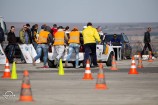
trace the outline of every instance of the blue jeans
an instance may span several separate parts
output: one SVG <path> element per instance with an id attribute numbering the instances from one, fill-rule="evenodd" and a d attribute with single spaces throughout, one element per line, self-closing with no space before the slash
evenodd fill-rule
<path id="1" fill-rule="evenodd" d="M 69 61 L 71 56 L 73 52 L 74 50 L 76 54 L 76 63 L 75 61 L 76 65 L 75 63 L 76 67 L 77 67 L 79 63 L 79 49 L 80 45 L 75 43 L 71 43 L 70 45 L 69 43 L 69 51 L 68 55 L 66 59 L 66 61 Z"/>
<path id="2" fill-rule="evenodd" d="M 42 54 L 42 50 L 43 50 L 44 56 L 43 55 L 44 66 L 46 66 L 48 55 L 48 45 L 46 44 L 38 44 L 37 47 L 36 52 L 37 50 L 37 55 L 34 59 L 35 61 L 40 58 Z"/>
<path id="3" fill-rule="evenodd" d="M 15 46 L 17 45 L 13 44 L 11 44 L 7 47 L 9 48 L 8 56 L 9 62 L 13 63 L 11 62 L 13 62 L 13 58 L 15 57 L 13 57 L 15 53 Z"/>
<path id="4" fill-rule="evenodd" d="M 36 51 L 38 44 L 35 42 L 33 42 L 33 45 Z"/>
<path id="5" fill-rule="evenodd" d="M 88 44 L 84 44 L 85 55 L 84 56 L 84 63 L 85 65 L 90 56 L 90 51 L 92 55 L 92 59 L 93 65 L 97 65 L 97 61 L 96 50 L 96 43 L 86 43 Z"/>

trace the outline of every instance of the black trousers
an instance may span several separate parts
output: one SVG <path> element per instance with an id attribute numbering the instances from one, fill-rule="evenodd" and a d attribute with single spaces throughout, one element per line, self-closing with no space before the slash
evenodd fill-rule
<path id="1" fill-rule="evenodd" d="M 143 49 L 141 53 L 141 55 L 144 55 L 144 50 L 145 52 L 148 47 L 149 50 L 150 52 L 151 50 L 152 54 L 153 57 L 154 55 L 152 51 L 152 49 L 150 43 L 143 43 L 145 44 Z"/>
<path id="2" fill-rule="evenodd" d="M 90 53 L 91 51 L 92 57 L 93 65 L 97 65 L 97 61 L 96 50 L 96 43 L 87 43 L 89 44 L 84 44 L 85 55 L 84 56 L 84 63 L 86 64 L 87 59 L 89 59 Z"/>

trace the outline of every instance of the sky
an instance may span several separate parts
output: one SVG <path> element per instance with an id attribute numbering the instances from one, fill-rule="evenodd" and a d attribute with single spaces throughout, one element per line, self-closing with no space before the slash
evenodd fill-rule
<path id="1" fill-rule="evenodd" d="M 158 22 L 158 12 L 157 14 L 158 6 L 158 0 L 0 0 L 0 16 L 3 16 L 6 22 L 43 22 L 74 23 L 82 23 L 86 22 L 101 23 L 135 23 L 140 22 L 138 23 L 145 22 Z"/>

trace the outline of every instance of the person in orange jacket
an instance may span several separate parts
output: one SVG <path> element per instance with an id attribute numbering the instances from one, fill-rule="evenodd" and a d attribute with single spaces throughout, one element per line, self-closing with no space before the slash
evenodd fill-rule
<path id="1" fill-rule="evenodd" d="M 72 31 L 69 33 L 69 37 L 70 37 L 68 42 L 69 44 L 69 49 L 68 53 L 69 51 L 67 58 L 66 57 L 65 67 L 69 66 L 68 65 L 68 61 L 69 61 L 71 56 L 74 50 L 76 54 L 76 60 L 75 64 L 76 68 L 79 68 L 79 51 L 80 43 L 79 45 L 80 41 L 80 33 L 76 27 L 74 27 Z"/>
<path id="2" fill-rule="evenodd" d="M 35 61 L 40 58 L 42 54 L 42 49 L 44 53 L 43 59 L 44 63 L 44 66 L 41 68 L 48 68 L 48 66 L 46 66 L 47 61 L 48 57 L 48 45 L 52 44 L 53 40 L 53 38 L 50 32 L 51 30 L 49 26 L 44 26 L 44 24 L 41 28 L 41 31 L 40 31 L 37 43 L 38 43 L 37 48 L 37 56 L 33 58 L 33 65 L 35 65 Z"/>
<path id="3" fill-rule="evenodd" d="M 68 39 L 62 26 L 60 26 L 59 25 L 58 30 L 54 35 L 54 42 L 53 47 L 54 45 L 55 50 L 57 53 L 57 55 L 55 59 L 54 60 L 54 65 L 58 65 L 57 66 L 59 65 L 59 61 L 61 58 L 65 49 L 64 45 L 64 43 L 65 45 L 64 40 L 68 40 Z"/>

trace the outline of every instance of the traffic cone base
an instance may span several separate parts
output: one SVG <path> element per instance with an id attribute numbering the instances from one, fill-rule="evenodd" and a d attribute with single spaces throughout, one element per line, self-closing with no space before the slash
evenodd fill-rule
<path id="1" fill-rule="evenodd" d="M 96 89 L 100 89 L 103 90 L 108 89 L 106 85 L 107 84 L 96 84 Z"/>
<path id="2" fill-rule="evenodd" d="M 90 68 L 90 64 L 89 60 L 87 60 L 86 65 L 85 71 L 84 75 L 83 80 L 93 80 L 92 74 Z"/>
<path id="3" fill-rule="evenodd" d="M 147 61 L 149 62 L 153 62 L 153 60 L 151 59 L 149 60 Z"/>
<path id="4" fill-rule="evenodd" d="M 118 70 L 116 63 L 115 56 L 113 56 L 112 59 L 112 68 L 111 66 L 110 70 Z"/>
<path id="5" fill-rule="evenodd" d="M 136 67 L 134 56 L 133 55 L 132 60 L 131 67 L 129 72 L 127 73 L 130 74 L 138 74 Z"/>
<path id="6" fill-rule="evenodd" d="M 17 79 L 19 77 L 15 76 L 11 76 L 11 79 Z"/>
<path id="7" fill-rule="evenodd" d="M 131 68 L 128 74 L 138 74 L 137 70 L 135 69 L 133 69 Z"/>
<path id="8" fill-rule="evenodd" d="M 4 72 L 3 76 L 1 77 L 4 78 L 11 78 L 11 73 L 9 72 Z"/>
<path id="9" fill-rule="evenodd" d="M 140 68 L 144 68 L 143 65 L 139 65 L 136 67 Z"/>
<path id="10" fill-rule="evenodd" d="M 111 70 L 118 70 L 118 68 L 115 68 L 111 67 Z"/>
<path id="11" fill-rule="evenodd" d="M 92 74 L 84 74 L 83 80 L 93 80 Z"/>
<path id="12" fill-rule="evenodd" d="M 139 68 L 145 68 L 142 66 L 136 66 Z"/>
<path id="13" fill-rule="evenodd" d="M 8 59 L 6 59 L 6 63 L 4 72 L 2 78 L 11 78 L 10 68 Z"/>
<path id="14" fill-rule="evenodd" d="M 29 102 L 33 101 L 33 100 L 32 96 L 20 96 L 20 100 L 18 101 L 22 101 Z"/>

